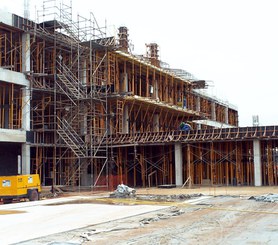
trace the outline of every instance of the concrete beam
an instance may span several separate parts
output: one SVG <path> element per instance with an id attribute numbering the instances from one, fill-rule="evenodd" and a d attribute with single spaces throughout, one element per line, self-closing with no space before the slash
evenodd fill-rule
<path id="1" fill-rule="evenodd" d="M 174 147 L 175 151 L 175 174 L 176 186 L 182 186 L 183 184 L 183 179 L 182 162 L 182 144 L 180 143 L 175 143 Z"/>
<path id="2" fill-rule="evenodd" d="M 29 87 L 30 83 L 29 80 L 27 80 L 24 74 L 19 72 L 11 71 L 6 69 L 0 68 L 0 81 L 2 81 L 6 82 L 20 85 Z"/>
<path id="3" fill-rule="evenodd" d="M 194 123 L 203 125 L 212 126 L 218 128 L 234 128 L 235 126 L 228 124 L 215 121 L 211 120 L 193 120 Z"/>
<path id="4" fill-rule="evenodd" d="M 21 143 L 25 143 L 26 141 L 26 132 L 25 130 L 21 130 L 5 129 L 0 128 L 0 142 L 10 142 Z"/>
<path id="5" fill-rule="evenodd" d="M 256 140 L 258 139 L 254 140 L 253 141 L 253 145 L 254 163 L 254 180 L 255 186 L 262 186 L 262 170 L 261 153 L 261 147 L 260 140 Z"/>

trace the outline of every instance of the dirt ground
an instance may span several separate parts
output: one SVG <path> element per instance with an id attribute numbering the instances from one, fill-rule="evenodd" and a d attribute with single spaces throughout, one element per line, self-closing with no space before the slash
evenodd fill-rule
<path id="1" fill-rule="evenodd" d="M 260 202 L 248 199 L 252 196 L 258 196 L 270 193 L 278 193 L 278 187 L 208 187 L 202 188 L 196 187 L 191 189 L 181 188 L 166 189 L 158 188 L 137 189 L 136 192 L 137 197 L 144 197 L 145 201 L 130 199 L 125 199 L 111 200 L 105 198 L 109 193 L 97 194 L 104 197 L 96 200 L 100 203 L 109 203 L 112 205 L 138 205 L 142 204 L 153 205 L 165 205 L 164 209 L 109 222 L 95 225 L 32 240 L 21 244 L 87 244 L 85 245 L 94 244 L 160 244 L 277 244 L 278 236 L 278 203 Z M 168 198 L 158 201 L 154 201 L 153 197 L 161 197 L 161 195 Z M 87 195 L 92 195 L 95 193 L 85 192 L 78 194 Z M 189 199 L 187 195 L 193 195 Z M 174 199 L 178 196 L 180 200 Z"/>
<path id="2" fill-rule="evenodd" d="M 235 187 L 225 186 L 221 186 L 203 187 L 195 186 L 192 188 L 171 188 L 167 189 L 161 188 L 151 188 L 137 189 L 136 192 L 138 194 L 151 194 L 162 195 L 183 194 L 190 194 L 201 193 L 205 195 L 211 195 L 216 196 L 223 195 L 240 196 L 244 196 L 261 195 L 269 193 L 278 193 L 278 188 L 277 186 L 273 186 L 253 187 L 239 186 Z"/>

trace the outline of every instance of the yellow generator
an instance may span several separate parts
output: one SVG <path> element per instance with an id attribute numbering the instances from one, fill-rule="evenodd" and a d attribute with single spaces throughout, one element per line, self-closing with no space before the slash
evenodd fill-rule
<path id="1" fill-rule="evenodd" d="M 27 198 L 31 201 L 34 201 L 39 200 L 41 189 L 40 179 L 38 174 L 29 174 L 31 175 L 27 175 L 5 176 L 0 176 L 0 197 L 2 200 L 4 204 L 11 203 L 13 199 Z"/>

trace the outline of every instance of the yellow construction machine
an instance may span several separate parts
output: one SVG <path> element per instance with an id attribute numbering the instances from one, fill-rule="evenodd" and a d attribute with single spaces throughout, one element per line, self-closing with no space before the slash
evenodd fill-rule
<path id="1" fill-rule="evenodd" d="M 27 198 L 31 201 L 34 201 L 39 200 L 41 191 L 41 187 L 39 175 L 37 174 L 32 174 L 28 175 L 24 175 L 4 176 L 0 176 L 0 200 L 1 198 L 4 204 L 10 203 L 15 199 Z"/>

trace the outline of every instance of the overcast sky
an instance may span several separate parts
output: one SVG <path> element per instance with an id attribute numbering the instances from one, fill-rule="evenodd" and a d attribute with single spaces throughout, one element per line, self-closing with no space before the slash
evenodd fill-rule
<path id="1" fill-rule="evenodd" d="M 228 100 L 232 104 L 237 106 L 239 113 L 239 126 L 252 126 L 252 115 L 259 115 L 260 125 L 278 125 L 278 111 L 275 106 L 278 102 L 278 27 L 277 0 L 173 0 L 169 1 L 143 0 L 138 1 L 122 0 L 72 0 L 75 12 L 87 18 L 92 11 L 100 25 L 104 27 L 105 19 L 111 29 L 110 34 L 114 34 L 116 29 L 120 26 L 126 26 L 129 30 L 129 37 L 132 41 L 135 54 L 145 54 L 145 43 L 156 42 L 160 48 L 160 56 L 161 60 L 168 63 L 171 68 L 179 68 L 187 70 L 200 79 L 210 80 L 210 92 L 224 101 Z M 1 0 L 1 8 L 23 15 L 23 0 Z M 41 0 L 30 0 L 30 13 L 33 17 L 35 13 L 35 4 L 37 9 L 41 8 Z M 64 0 L 64 4 L 70 1 Z"/>

